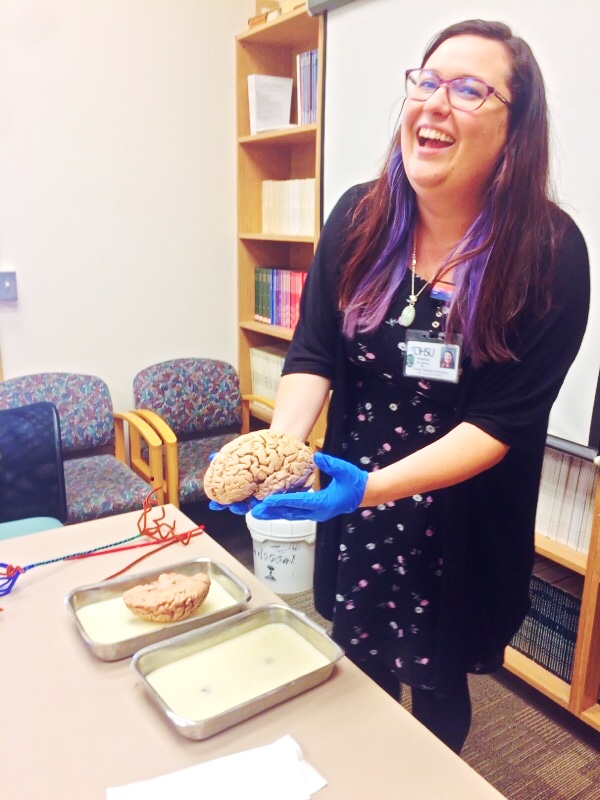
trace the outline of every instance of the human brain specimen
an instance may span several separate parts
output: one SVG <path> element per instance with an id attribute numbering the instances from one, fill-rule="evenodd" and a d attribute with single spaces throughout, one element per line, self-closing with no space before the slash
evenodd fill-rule
<path id="1" fill-rule="evenodd" d="M 311 487 L 314 480 L 315 468 L 312 450 L 300 440 L 291 435 L 277 433 L 270 430 L 260 430 L 239 436 L 220 450 L 210 464 L 204 479 L 204 488 L 208 498 L 224 505 L 254 497 L 261 500 L 273 493 Z"/>
<path id="2" fill-rule="evenodd" d="M 124 592 L 123 600 L 132 613 L 144 619 L 155 622 L 175 622 L 186 618 L 194 613 L 204 601 L 210 589 L 210 577 L 204 573 L 200 573 L 193 575 L 187 575 L 176 573 L 163 573 L 153 582 L 137 585 Z"/>

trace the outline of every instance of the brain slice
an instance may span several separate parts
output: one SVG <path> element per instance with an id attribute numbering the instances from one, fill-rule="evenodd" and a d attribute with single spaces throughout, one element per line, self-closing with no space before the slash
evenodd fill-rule
<path id="1" fill-rule="evenodd" d="M 204 480 L 204 489 L 210 499 L 222 504 L 242 501 L 252 496 L 260 500 L 275 492 L 309 487 L 313 484 L 315 466 L 311 449 L 300 440 L 288 434 L 282 434 L 269 430 L 261 430 L 239 436 L 220 450 L 209 465 Z"/>

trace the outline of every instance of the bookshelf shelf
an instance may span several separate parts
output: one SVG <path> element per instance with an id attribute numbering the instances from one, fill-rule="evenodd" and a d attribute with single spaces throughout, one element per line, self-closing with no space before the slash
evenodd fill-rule
<path id="1" fill-rule="evenodd" d="M 569 708 L 570 685 L 513 648 L 509 647 L 505 652 L 504 667 L 564 708 Z"/>
<path id="2" fill-rule="evenodd" d="M 558 542 L 553 540 L 542 534 L 536 534 L 535 541 L 535 548 L 537 553 L 581 575 L 585 575 L 586 571 L 587 558 L 587 554 L 576 551 Z"/>
<path id="3" fill-rule="evenodd" d="M 251 27 L 236 38 L 239 43 L 247 43 L 288 48 L 294 48 L 300 43 L 300 51 L 310 49 L 315 40 L 315 25 L 317 18 L 309 17 L 304 6 L 295 9 L 277 18 L 273 21 Z"/>
<path id="4" fill-rule="evenodd" d="M 596 705 L 585 711 L 581 715 L 581 719 L 595 729 L 600 731 L 600 705 L 596 704 Z"/>
<path id="5" fill-rule="evenodd" d="M 288 146 L 296 144 L 307 144 L 315 141 L 317 133 L 317 124 L 310 124 L 288 129 L 262 132 L 257 134 L 242 136 L 238 139 L 238 144 L 242 146 L 247 147 L 267 145 L 271 146 L 275 145 Z"/>
<path id="6" fill-rule="evenodd" d="M 314 238 L 307 236 L 297 236 L 286 234 L 258 233 L 241 232 L 238 235 L 240 240 L 272 242 L 284 242 L 302 244 L 314 245 Z"/>
<path id="7" fill-rule="evenodd" d="M 253 331 L 275 339 L 286 341 L 291 341 L 293 333 L 291 329 L 280 327 L 282 326 L 269 325 L 255 321 L 240 321 L 239 325 L 242 330 L 247 331 Z"/>
<path id="8" fill-rule="evenodd" d="M 302 7 L 277 17 L 271 22 L 253 26 L 236 37 L 238 249 L 238 366 L 242 393 L 253 394 L 252 351 L 277 345 L 286 348 L 293 335 L 293 329 L 258 321 L 264 318 L 293 325 L 300 289 L 297 273 L 306 273 L 310 268 L 321 226 L 322 118 L 324 67 L 325 16 L 310 17 Z M 251 134 L 248 91 L 248 75 L 293 77 L 290 126 Z M 249 409 L 254 422 L 270 423 L 270 410 L 253 405 Z M 325 422 L 322 414 L 310 437 L 311 442 L 324 433 Z M 277 307 L 286 313 L 273 313 Z M 307 95 L 311 103 L 302 103 Z M 266 273 L 267 289 L 262 281 Z M 282 306 L 283 291 L 287 301 Z M 310 61 L 311 69 L 302 65 Z"/>

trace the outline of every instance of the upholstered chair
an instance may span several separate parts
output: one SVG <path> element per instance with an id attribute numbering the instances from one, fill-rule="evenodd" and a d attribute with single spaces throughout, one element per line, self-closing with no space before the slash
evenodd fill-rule
<path id="1" fill-rule="evenodd" d="M 156 430 L 163 440 L 165 451 L 165 496 L 167 501 L 176 505 L 201 501 L 206 499 L 203 487 L 203 477 L 209 463 L 209 456 L 241 433 L 243 416 L 248 420 L 248 403 L 255 401 L 272 410 L 272 401 L 252 396 L 241 396 L 238 376 L 233 366 L 223 361 L 205 358 L 179 358 L 150 366 L 138 372 L 133 381 L 135 411 Z"/>
<path id="2" fill-rule="evenodd" d="M 152 428 L 137 416 L 130 413 L 114 413 L 111 397 L 106 383 L 96 376 L 70 373 L 43 373 L 12 378 L 0 383 L 0 409 L 15 408 L 38 402 L 52 402 L 59 414 L 64 467 L 68 515 L 66 520 L 71 523 L 142 509 L 144 500 L 154 486 L 158 489 L 156 497 L 159 503 L 163 503 L 162 442 Z M 127 427 L 129 450 L 126 450 L 125 428 Z"/>
<path id="3" fill-rule="evenodd" d="M 52 403 L 40 402 L 16 408 L 0 410 L 0 539 L 32 532 L 41 528 L 58 527 L 67 520 L 67 508 L 59 420 L 56 408 Z"/>

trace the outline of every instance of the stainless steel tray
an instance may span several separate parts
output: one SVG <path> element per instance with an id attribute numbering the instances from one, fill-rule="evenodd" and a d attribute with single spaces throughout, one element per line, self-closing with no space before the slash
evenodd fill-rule
<path id="1" fill-rule="evenodd" d="M 165 642 L 147 647 L 135 654 L 131 663 L 149 696 L 169 722 L 181 734 L 190 739 L 204 739 L 312 688 L 328 679 L 344 652 L 323 629 L 302 613 L 283 605 L 269 604 L 243 612 L 236 616 L 174 637 Z M 273 684 L 277 683 L 286 670 L 286 661 L 293 661 L 300 674 L 265 691 L 264 666 L 255 672 L 255 662 L 259 660 L 273 668 Z M 246 647 L 253 632 L 255 646 L 260 640 L 255 637 L 265 635 L 271 638 L 271 645 L 260 652 L 234 648 L 245 643 Z M 194 714 L 172 706 L 202 707 L 205 700 L 209 705 L 200 713 Z M 295 657 L 304 647 L 309 659 Z M 301 646 L 289 646 L 291 637 Z M 241 693 L 248 696 L 238 703 Z"/>
<path id="2" fill-rule="evenodd" d="M 84 642 L 97 657 L 106 661 L 114 661 L 129 657 L 142 648 L 186 631 L 213 623 L 240 612 L 251 597 L 250 589 L 224 565 L 207 558 L 197 558 L 137 574 L 79 587 L 71 591 L 66 599 L 67 607 Z M 176 572 L 187 575 L 206 573 L 211 580 L 211 588 L 205 601 L 192 617 L 172 623 L 153 623 L 135 617 L 119 599 L 126 590 L 141 583 L 151 582 L 166 572 Z"/>

